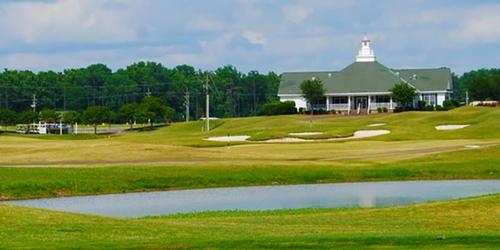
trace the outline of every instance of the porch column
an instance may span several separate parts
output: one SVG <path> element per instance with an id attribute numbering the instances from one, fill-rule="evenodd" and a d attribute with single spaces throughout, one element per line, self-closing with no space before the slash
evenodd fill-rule
<path id="1" fill-rule="evenodd" d="M 390 109 L 393 109 L 393 101 L 391 96 L 390 99 Z"/>
<path id="2" fill-rule="evenodd" d="M 371 107 L 371 96 L 368 96 L 368 101 L 367 114 L 369 114 L 371 109 L 370 105 Z"/>
<path id="3" fill-rule="evenodd" d="M 330 97 L 328 96 L 326 96 L 326 111 L 330 111 Z"/>
<path id="4" fill-rule="evenodd" d="M 348 112 L 349 116 L 352 108 L 351 107 L 351 96 L 348 96 Z"/>

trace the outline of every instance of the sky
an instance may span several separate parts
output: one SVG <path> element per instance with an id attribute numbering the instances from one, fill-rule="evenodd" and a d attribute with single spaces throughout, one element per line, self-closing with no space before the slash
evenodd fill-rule
<path id="1" fill-rule="evenodd" d="M 366 34 L 371 40 L 378 61 L 391 68 L 423 68 L 448 67 L 458 74 L 475 69 L 500 67 L 500 1 L 430 0 L 387 1 L 351 0 L 189 0 L 0 0 L 0 68 L 19 69 L 41 71 L 83 67 L 96 63 L 103 63 L 115 70 L 139 61 L 154 61 L 170 67 L 185 63 L 204 70 L 212 70 L 225 65 L 232 65 L 245 72 L 253 70 L 268 72 L 339 70 L 354 62 L 362 37 Z"/>

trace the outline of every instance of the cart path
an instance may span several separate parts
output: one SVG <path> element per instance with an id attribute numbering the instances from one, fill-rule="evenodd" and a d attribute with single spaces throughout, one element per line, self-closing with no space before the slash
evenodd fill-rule
<path id="1" fill-rule="evenodd" d="M 0 167 L 40 167 L 63 166 L 85 166 L 108 165 L 131 164 L 178 164 L 201 163 L 237 163 L 243 160 L 251 162 L 261 162 L 267 160 L 271 161 L 292 162 L 309 162 L 313 161 L 322 162 L 329 162 L 337 160 L 358 159 L 386 158 L 393 157 L 418 156 L 456 151 L 469 150 L 473 150 L 500 145 L 499 143 L 475 143 L 468 147 L 468 145 L 461 145 L 420 149 L 404 150 L 378 153 L 351 155 L 344 156 L 340 155 L 335 157 L 319 158 L 313 160 L 309 159 L 236 159 L 237 160 L 227 159 L 199 158 L 195 159 L 173 159 L 135 160 L 108 160 L 80 161 L 67 161 L 45 162 L 34 162 L 10 163 L 0 162 Z"/>

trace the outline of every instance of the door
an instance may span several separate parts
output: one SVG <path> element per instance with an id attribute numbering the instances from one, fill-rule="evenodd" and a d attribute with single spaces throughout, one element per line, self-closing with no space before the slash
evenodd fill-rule
<path id="1" fill-rule="evenodd" d="M 354 108 L 357 109 L 358 107 L 362 109 L 367 109 L 368 107 L 368 97 L 366 96 L 358 96 L 354 97 Z"/>

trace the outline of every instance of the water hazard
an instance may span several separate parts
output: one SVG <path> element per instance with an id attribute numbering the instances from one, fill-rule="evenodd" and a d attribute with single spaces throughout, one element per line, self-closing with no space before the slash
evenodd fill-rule
<path id="1" fill-rule="evenodd" d="M 500 180 L 457 180 L 453 181 L 415 181 L 317 184 L 249 187 L 221 188 L 190 190 L 104 195 L 13 201 L 7 203 L 25 206 L 71 212 L 129 218 L 192 212 L 230 210 L 263 210 L 305 208 L 364 207 L 391 206 L 426 202 L 431 201 L 440 201 L 487 194 L 500 193 Z"/>

